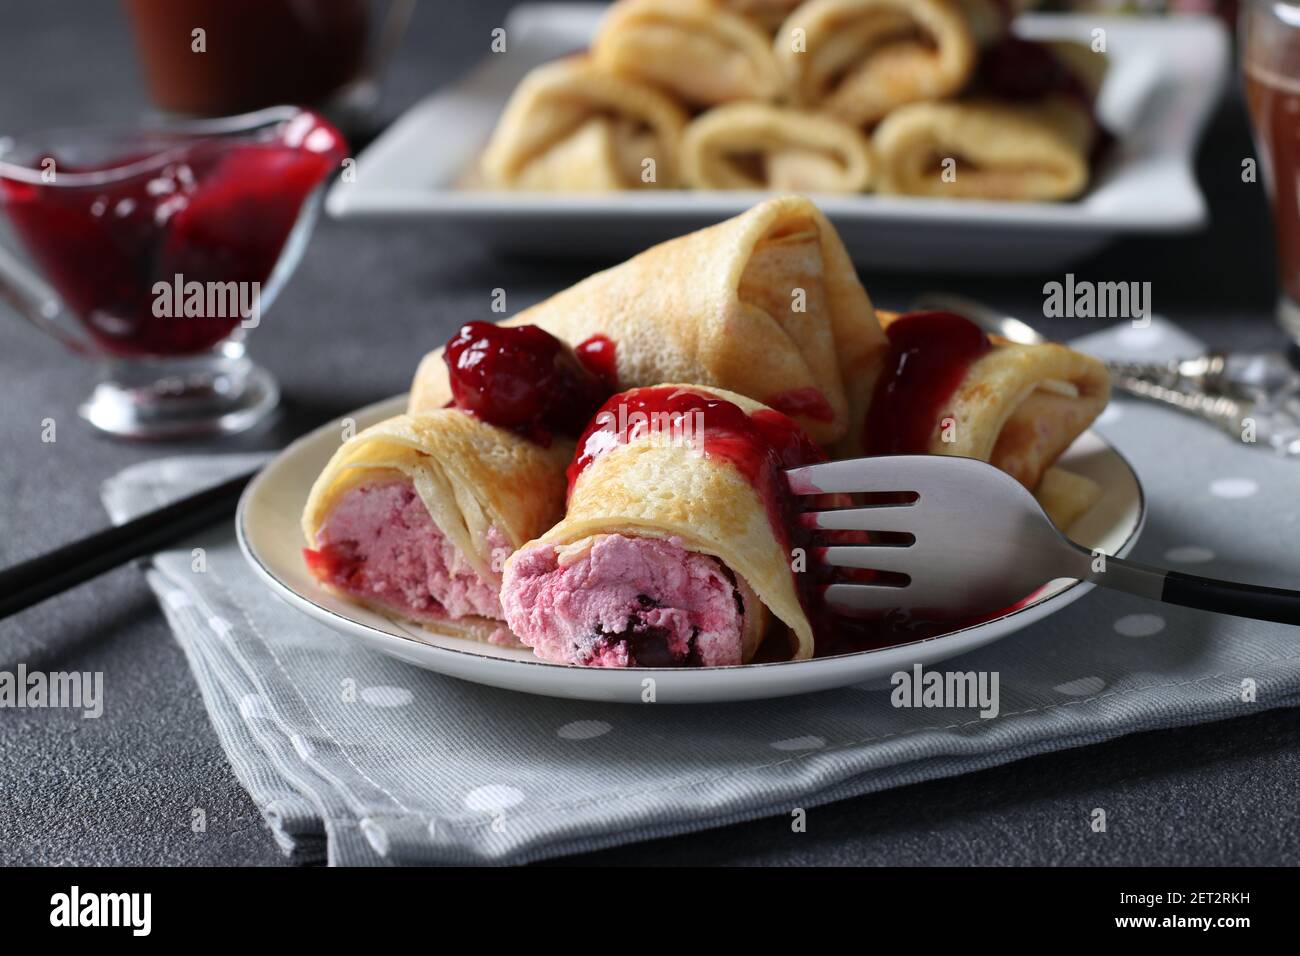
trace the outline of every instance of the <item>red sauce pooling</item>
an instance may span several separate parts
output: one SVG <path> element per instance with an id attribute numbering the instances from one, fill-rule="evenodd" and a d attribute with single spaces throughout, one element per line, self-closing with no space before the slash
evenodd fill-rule
<path id="1" fill-rule="evenodd" d="M 807 387 L 783 392 L 764 398 L 764 404 L 788 416 L 805 418 L 819 422 L 832 422 L 835 417 L 834 411 L 822 391 L 814 387 Z"/>
<path id="2" fill-rule="evenodd" d="M 515 431 L 542 444 L 549 444 L 552 433 L 578 435 L 610 391 L 602 377 L 591 371 L 567 345 L 537 326 L 504 327 L 485 322 L 472 322 L 464 325 L 445 347 L 444 353 L 454 405 L 489 423 Z"/>
<path id="3" fill-rule="evenodd" d="M 344 584 L 350 581 L 358 571 L 362 563 L 353 556 L 346 553 L 333 544 L 327 544 L 318 549 L 302 548 L 303 557 L 310 571 L 318 580 L 339 584 Z"/>
<path id="4" fill-rule="evenodd" d="M 991 349 L 988 337 L 968 319 L 950 312 L 933 311 L 910 313 L 899 317 L 886 330 L 890 345 L 865 423 L 863 445 L 867 455 L 924 454 L 939 423 L 941 412 L 972 363 Z"/>
<path id="5" fill-rule="evenodd" d="M 338 167 L 348 148 L 340 133 L 318 116 L 305 111 L 271 131 L 239 137 L 134 144 L 111 163 L 93 166 L 56 161 L 57 179 L 50 184 L 0 177 L 0 203 L 35 262 L 102 349 L 117 355 L 178 355 L 202 351 L 225 339 L 245 317 L 238 315 L 185 315 L 179 301 L 157 316 L 155 284 L 194 283 L 266 283 L 307 199 Z M 104 183 L 74 184 L 63 177 L 98 172 L 110 174 Z M 146 164 L 140 172 L 114 179 L 111 172 L 138 162 Z M 147 160 L 165 150 L 169 161 L 149 168 Z"/>
<path id="6" fill-rule="evenodd" d="M 607 390 L 607 395 L 619 391 L 617 369 L 617 353 L 615 343 L 605 335 L 598 333 L 580 343 L 574 350 L 578 359 L 586 369 L 601 379 Z"/>

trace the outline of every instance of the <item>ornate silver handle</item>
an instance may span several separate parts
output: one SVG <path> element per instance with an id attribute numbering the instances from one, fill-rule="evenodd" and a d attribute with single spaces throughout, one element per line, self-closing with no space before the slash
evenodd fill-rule
<path id="1" fill-rule="evenodd" d="M 1142 367 L 1127 363 L 1112 363 L 1115 386 L 1130 394 L 1165 404 L 1193 414 L 1234 435 L 1239 435 L 1243 427 L 1243 419 L 1248 418 L 1251 407 L 1249 403 L 1224 395 L 1214 395 L 1198 390 L 1192 391 L 1166 384 L 1167 380 L 1175 382 L 1180 380 L 1177 374 L 1171 379 L 1155 373 L 1149 377 L 1133 374 L 1133 370 Z"/>

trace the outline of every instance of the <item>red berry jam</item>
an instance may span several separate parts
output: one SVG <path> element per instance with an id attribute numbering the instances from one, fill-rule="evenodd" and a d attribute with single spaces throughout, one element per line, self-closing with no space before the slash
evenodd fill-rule
<path id="1" fill-rule="evenodd" d="M 1048 45 L 1008 35 L 982 52 L 977 72 L 980 81 L 991 93 L 1000 98 L 1019 101 L 1038 100 L 1050 95 L 1063 95 L 1075 97 L 1085 106 L 1090 108 L 1091 96 L 1079 78 L 1065 66 Z"/>
<path id="2" fill-rule="evenodd" d="M 972 363 L 993 347 L 985 333 L 966 318 L 950 312 L 932 311 L 911 313 L 898 317 L 886 330 L 890 346 L 865 422 L 863 445 L 868 455 L 925 454 L 940 424 L 942 411 Z"/>
<path id="3" fill-rule="evenodd" d="M 508 428 L 545 445 L 554 433 L 578 435 L 610 391 L 601 375 L 591 370 L 568 345 L 536 326 L 505 327 L 478 321 L 465 324 L 444 348 L 454 405 L 498 427 Z"/>
<path id="4" fill-rule="evenodd" d="M 793 417 L 802 417 L 812 421 L 829 423 L 835 420 L 835 412 L 822 391 L 814 387 L 804 387 L 766 396 L 763 403 L 784 414 Z"/>
<path id="5" fill-rule="evenodd" d="M 159 308 L 161 286 L 189 290 L 229 283 L 243 284 L 243 301 L 251 300 L 251 283 L 266 284 L 309 196 L 338 168 L 348 149 L 340 134 L 322 119 L 305 111 L 273 127 L 246 135 L 193 138 L 145 133 L 110 162 L 76 165 L 53 153 L 55 180 L 49 183 L 0 176 L 0 203 L 32 258 L 100 347 L 115 355 L 180 355 L 204 351 L 227 337 L 246 317 L 228 308 L 183 308 L 182 302 Z"/>
<path id="6" fill-rule="evenodd" d="M 576 453 L 568 469 L 568 486 L 570 495 L 581 474 L 602 455 L 656 429 L 669 429 L 668 438 L 684 441 L 707 456 L 724 460 L 737 470 L 754 489 L 766 508 L 776 539 L 788 553 L 795 546 L 807 547 L 810 538 L 798 520 L 803 502 L 791 490 L 783 470 L 826 460 L 823 452 L 790 417 L 769 409 L 760 409 L 748 414 L 734 403 L 706 393 L 674 386 L 658 386 L 628 390 L 609 399 L 598 411 L 579 440 Z M 814 598 L 812 574 L 794 573 L 796 590 L 809 608 Z"/>
<path id="7" fill-rule="evenodd" d="M 574 349 L 580 362 L 590 371 L 601 379 L 606 388 L 606 395 L 619 391 L 617 368 L 617 355 L 615 343 L 604 334 L 596 334 L 585 340 Z"/>

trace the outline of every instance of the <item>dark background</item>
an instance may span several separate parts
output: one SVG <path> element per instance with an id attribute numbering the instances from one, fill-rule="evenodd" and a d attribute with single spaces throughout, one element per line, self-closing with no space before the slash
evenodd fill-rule
<path id="1" fill-rule="evenodd" d="M 1300 777 L 1300 713 L 1291 709 L 1194 728 L 1148 734 L 813 809 L 807 834 L 792 835 L 785 817 L 602 852 L 582 859 L 611 863 L 850 864 L 1293 864 L 1300 856 L 1296 782 Z M 8 312 L 0 320 L 0 564 L 8 565 L 95 530 L 107 521 L 98 499 L 99 482 L 126 465 L 163 454 L 277 446 L 310 426 L 406 388 L 417 358 L 469 318 L 489 318 L 489 290 L 505 286 L 516 309 L 589 274 L 598 262 L 500 260 L 434 224 L 322 222 L 295 277 L 251 339 L 252 352 L 281 380 L 287 402 L 276 426 L 217 445 L 151 446 L 117 443 L 91 433 L 74 412 L 93 381 L 91 369 Z M 0 623 L 0 667 L 105 672 L 106 714 L 95 722 L 61 710 L 0 710 L 0 864 L 178 863 L 282 865 L 283 859 L 226 762 L 182 657 L 137 569 L 130 566 Z M 1152 281 L 1155 308 L 1209 343 L 1247 348 L 1282 344 L 1271 316 L 1275 285 L 1263 187 L 1241 183 L 1241 160 L 1253 154 L 1238 90 L 1233 89 L 1203 140 L 1197 167 L 1213 211 L 1214 229 L 1189 238 L 1127 240 L 1073 269 L 1080 279 Z M 0 134 L 49 126 L 134 120 L 150 110 L 121 10 L 111 0 L 0 1 Z M 389 77 L 384 116 L 392 117 L 481 58 L 510 4 L 501 0 L 421 1 Z M 948 288 L 1037 317 L 1046 275 L 994 280 L 866 274 L 866 286 L 882 307 L 903 307 L 922 288 Z M 1039 322 L 1057 338 L 1093 331 L 1086 321 Z M 1108 809 L 1109 833 L 1092 834 L 1087 814 L 1098 805 Z M 207 833 L 190 832 L 189 807 L 207 807 Z M 58 442 L 41 442 L 41 421 L 56 419 Z"/>

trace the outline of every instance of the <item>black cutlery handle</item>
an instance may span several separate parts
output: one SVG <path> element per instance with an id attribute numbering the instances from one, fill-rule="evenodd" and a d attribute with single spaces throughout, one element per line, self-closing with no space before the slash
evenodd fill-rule
<path id="1" fill-rule="evenodd" d="M 249 472 L 118 526 L 112 527 L 0 572 L 0 618 L 4 618 L 135 558 L 154 553 L 170 544 L 234 514 L 239 497 L 255 472 Z"/>
<path id="2" fill-rule="evenodd" d="M 1166 573 L 1160 598 L 1162 602 L 1261 620 L 1300 625 L 1300 591 L 1260 586 L 1201 577 L 1172 571 Z"/>
<path id="3" fill-rule="evenodd" d="M 1086 579 L 1101 586 L 1176 605 L 1256 619 L 1300 626 L 1300 591 L 1212 579 L 1154 567 L 1128 560 L 1107 556 L 1104 567 L 1083 575 Z M 1090 553 L 1078 547 L 1075 560 L 1092 561 Z"/>

